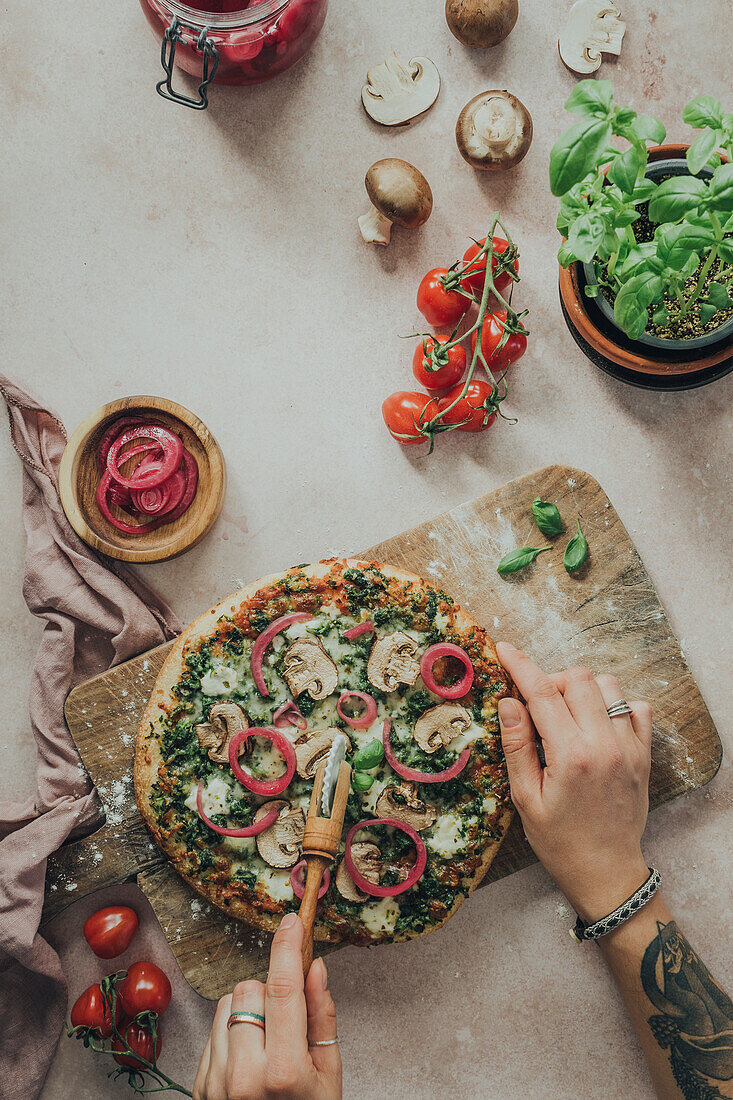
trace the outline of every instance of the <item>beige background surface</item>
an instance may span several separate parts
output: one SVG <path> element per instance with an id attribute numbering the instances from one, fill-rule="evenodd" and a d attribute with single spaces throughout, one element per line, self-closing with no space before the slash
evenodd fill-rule
<path id="1" fill-rule="evenodd" d="M 58 410 L 70 430 L 97 405 L 124 394 L 154 391 L 195 409 L 219 439 L 229 463 L 230 486 L 223 516 L 209 539 L 181 560 L 144 571 L 187 619 L 246 580 L 296 562 L 360 548 L 540 465 L 559 460 L 588 469 L 608 491 L 651 572 L 728 749 L 723 768 L 710 787 L 656 813 L 648 827 L 647 856 L 663 872 L 667 897 L 717 977 L 733 984 L 729 950 L 733 808 L 731 764 L 730 379 L 688 394 L 658 395 L 632 390 L 603 376 L 581 356 L 565 330 L 556 299 L 554 204 L 546 187 L 548 150 L 567 121 L 561 107 L 574 82 L 557 57 L 555 41 L 566 0 L 523 0 L 519 22 L 508 42 L 488 53 L 469 53 L 451 39 L 438 0 L 334 0 L 325 31 L 309 59 L 271 84 L 250 90 L 214 89 L 210 111 L 196 114 L 157 98 L 158 49 L 137 6 L 70 0 L 50 6 L 13 5 L 3 20 L 5 71 L 4 166 L 3 365 Z M 481 892 L 435 937 L 372 952 L 346 949 L 329 962 L 343 1040 L 347 1096 L 543 1098 L 652 1097 L 640 1054 L 598 956 L 567 937 L 571 916 L 543 870 L 535 867 Z M 430 460 L 398 448 L 383 430 L 378 407 L 389 392 L 412 387 L 409 346 L 397 339 L 418 324 L 413 293 L 424 270 L 457 257 L 499 208 L 522 248 L 521 303 L 531 308 L 531 348 L 513 375 L 509 411 L 520 419 L 481 436 L 444 438 Z M 733 17 L 731 0 L 703 0 L 693 24 L 688 3 L 641 0 L 627 10 L 628 31 L 620 63 L 603 65 L 621 100 L 662 118 L 674 139 L 688 136 L 675 118 L 693 94 L 730 95 L 726 58 L 718 46 Z M 0 433 L 2 731 L 0 753 L 6 783 L 17 793 L 33 790 L 34 753 L 25 717 L 29 674 L 40 630 L 23 605 L 19 466 L 5 433 Z M 524 101 L 535 119 L 535 143 L 523 164 L 503 180 L 477 175 L 460 159 L 451 136 L 462 103 L 485 87 L 508 87 Z M 423 232 L 396 234 L 388 251 L 365 246 L 354 221 L 366 207 L 361 177 L 372 160 L 394 153 L 423 169 L 435 192 L 435 212 Z M 406 133 L 380 130 L 362 115 L 358 93 L 366 70 L 394 48 L 406 56 L 429 53 L 444 77 L 440 99 L 431 113 Z M 164 1067 L 190 1084 L 212 1010 L 179 981 L 166 1026 Z M 63 1040 L 43 1100 L 127 1096 L 81 1048 Z M 75 997 L 98 973 L 96 960 L 79 944 L 82 921 L 103 897 L 74 906 L 54 928 Z M 162 938 L 132 886 L 128 894 L 142 906 L 146 953 L 172 966 Z"/>

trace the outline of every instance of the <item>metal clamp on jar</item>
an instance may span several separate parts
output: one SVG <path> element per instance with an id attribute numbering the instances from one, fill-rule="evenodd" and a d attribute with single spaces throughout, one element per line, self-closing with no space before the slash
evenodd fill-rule
<path id="1" fill-rule="evenodd" d="M 249 85 L 264 82 L 289 69 L 309 50 L 322 30 L 329 0 L 231 0 L 192 0 L 187 5 L 174 0 L 141 0 L 141 5 L 150 25 L 161 41 L 161 61 L 165 76 L 155 87 L 162 97 L 197 110 L 205 109 L 208 104 L 208 87 L 213 82 L 231 85 Z M 173 89 L 174 66 L 200 79 L 197 98 Z"/>

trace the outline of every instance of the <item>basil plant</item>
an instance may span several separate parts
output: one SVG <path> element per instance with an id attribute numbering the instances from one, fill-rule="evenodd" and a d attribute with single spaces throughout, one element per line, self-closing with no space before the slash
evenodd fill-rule
<path id="1" fill-rule="evenodd" d="M 700 325 L 708 326 L 718 312 L 733 308 L 733 113 L 725 113 L 720 101 L 704 95 L 689 102 L 682 113 L 683 121 L 702 131 L 685 155 L 690 175 L 673 176 L 658 184 L 645 177 L 648 159 L 647 143 L 660 144 L 667 135 L 661 121 L 615 104 L 610 80 L 580 80 L 564 106 L 581 118 L 556 141 L 550 156 L 551 192 L 561 200 L 556 226 L 566 239 L 557 255 L 563 268 L 575 262 L 594 263 L 600 284 L 611 293 L 616 323 L 631 339 L 638 339 L 648 326 L 650 307 L 654 324 L 663 328 L 699 316 Z M 638 240 L 632 227 L 643 215 L 638 208 L 648 203 L 651 240 Z M 586 295 L 597 297 L 599 285 L 588 285 Z M 704 167 L 712 168 L 712 177 L 702 178 L 698 175 Z M 620 139 L 620 149 L 611 145 L 613 138 Z"/>

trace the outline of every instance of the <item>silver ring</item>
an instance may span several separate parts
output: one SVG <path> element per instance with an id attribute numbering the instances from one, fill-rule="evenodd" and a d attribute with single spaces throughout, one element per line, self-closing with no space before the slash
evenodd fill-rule
<path id="1" fill-rule="evenodd" d="M 314 1041 L 308 1040 L 308 1045 L 311 1046 L 323 1047 L 337 1044 L 339 1041 L 338 1035 L 334 1039 L 319 1041 Z"/>
<path id="2" fill-rule="evenodd" d="M 620 716 L 632 713 L 632 709 L 625 699 L 619 699 L 606 708 L 610 718 Z"/>
<path id="3" fill-rule="evenodd" d="M 227 1029 L 230 1030 L 233 1024 L 242 1023 L 248 1023 L 257 1026 L 265 1031 L 265 1018 L 258 1013 L 246 1011 L 238 1011 L 230 1014 L 227 1023 Z"/>

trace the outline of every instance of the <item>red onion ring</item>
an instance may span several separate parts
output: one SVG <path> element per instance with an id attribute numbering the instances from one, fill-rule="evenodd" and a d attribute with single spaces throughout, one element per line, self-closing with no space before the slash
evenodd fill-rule
<path id="1" fill-rule="evenodd" d="M 396 773 L 406 779 L 421 783 L 436 783 L 445 782 L 454 778 L 464 769 L 470 756 L 470 747 L 466 747 L 453 764 L 443 771 L 435 773 L 425 773 L 402 764 L 395 755 L 391 742 L 391 721 L 388 717 L 384 723 L 382 739 L 386 760 Z"/>
<path id="2" fill-rule="evenodd" d="M 359 730 L 368 728 L 377 718 L 377 704 L 372 696 L 365 692 L 348 690 L 341 693 L 337 702 L 337 713 L 348 725 Z M 350 716 L 343 711 L 341 703 L 350 698 L 357 698 L 365 704 L 365 711 L 359 716 Z"/>
<path id="3" fill-rule="evenodd" d="M 451 643 L 443 642 L 429 647 L 422 656 L 420 664 L 420 670 L 423 681 L 428 689 L 435 694 L 446 699 L 456 699 L 465 696 L 471 688 L 474 680 L 474 668 L 466 652 L 460 647 Z M 457 658 L 464 665 L 465 671 L 464 675 L 457 683 L 450 685 L 438 685 L 432 674 L 432 669 L 436 660 L 446 656 Z"/>
<path id="4" fill-rule="evenodd" d="M 100 438 L 97 448 L 97 459 L 101 473 L 106 469 L 107 455 L 112 444 L 125 430 L 147 426 L 150 422 L 134 416 L 122 416 L 109 425 Z"/>
<path id="5" fill-rule="evenodd" d="M 237 733 L 229 742 L 229 761 L 233 774 L 245 788 L 258 795 L 265 796 L 274 796 L 283 792 L 292 780 L 296 767 L 296 758 L 293 744 L 277 729 L 261 727 L 251 727 Z M 246 749 L 248 739 L 253 736 L 259 736 L 270 740 L 283 756 L 286 764 L 286 771 L 278 779 L 264 781 L 258 780 L 243 770 L 238 759 L 240 746 L 244 743 Z"/>
<path id="6" fill-rule="evenodd" d="M 280 730 L 292 726 L 302 730 L 307 728 L 307 721 L 293 700 L 290 700 L 275 710 L 271 724 Z"/>
<path id="7" fill-rule="evenodd" d="M 366 621 L 366 622 L 359 624 L 344 631 L 344 637 L 350 641 L 364 634 L 374 632 L 374 625 L 373 621 Z"/>
<path id="8" fill-rule="evenodd" d="M 183 496 L 178 504 L 165 514 L 164 523 L 171 523 L 185 513 L 190 506 L 195 496 L 197 490 L 199 473 L 196 459 L 188 450 L 184 448 L 183 462 L 186 479 L 186 486 Z"/>
<path id="9" fill-rule="evenodd" d="M 307 860 L 303 859 L 292 868 L 290 880 L 295 896 L 302 900 L 304 896 L 305 888 L 305 875 L 307 864 Z M 328 867 L 324 873 L 322 883 L 318 893 L 318 899 L 322 898 L 329 888 L 331 875 Z"/>
<path id="10" fill-rule="evenodd" d="M 105 471 L 97 485 L 96 494 L 96 501 L 101 513 L 110 524 L 124 533 L 135 535 L 147 534 L 159 527 L 160 520 L 154 520 L 148 523 L 133 525 L 117 519 L 111 512 L 107 502 L 107 498 L 112 482 L 110 471 Z"/>
<path id="11" fill-rule="evenodd" d="M 146 426 L 125 430 L 112 444 L 107 455 L 107 469 L 115 480 L 125 487 L 132 488 L 154 487 L 165 481 L 178 467 L 183 459 L 184 447 L 180 438 L 171 431 L 159 425 Z M 119 465 L 125 461 L 125 456 L 121 451 L 126 444 L 135 442 L 141 439 L 150 439 L 162 449 L 163 455 L 159 468 L 154 471 L 150 469 L 143 475 L 128 478 L 120 472 Z"/>
<path id="12" fill-rule="evenodd" d="M 382 819 L 365 819 L 352 827 L 346 837 L 344 857 L 347 869 L 357 888 L 363 892 L 376 897 L 388 897 L 402 894 L 417 882 L 424 872 L 427 862 L 427 853 L 425 843 L 416 831 L 406 823 L 395 818 L 384 818 Z M 351 844 L 354 836 L 359 830 L 372 828 L 380 825 L 391 826 L 407 834 L 415 845 L 416 853 L 416 860 L 407 877 L 403 882 L 390 886 L 374 885 L 356 870 L 351 851 Z"/>
<path id="13" fill-rule="evenodd" d="M 196 803 L 199 815 L 206 825 L 213 831 L 219 835 L 233 837 L 245 837 L 256 836 L 274 823 L 278 816 L 279 811 L 274 806 L 263 818 L 249 826 L 238 828 L 227 828 L 216 825 L 207 817 L 203 810 L 203 793 L 205 785 L 203 779 L 198 783 Z"/>
<path id="14" fill-rule="evenodd" d="M 303 612 L 282 616 L 275 620 L 258 636 L 253 645 L 250 662 L 250 666 L 255 684 L 260 694 L 264 697 L 269 697 L 269 691 L 265 682 L 262 670 L 262 660 L 267 647 L 274 637 L 293 623 L 310 619 L 313 615 Z"/>

